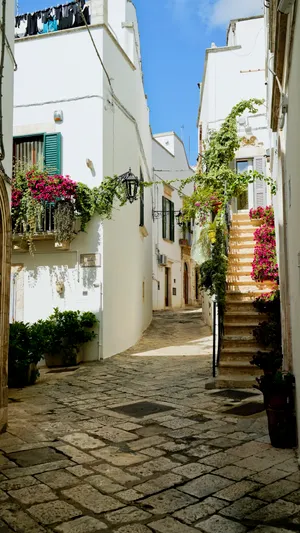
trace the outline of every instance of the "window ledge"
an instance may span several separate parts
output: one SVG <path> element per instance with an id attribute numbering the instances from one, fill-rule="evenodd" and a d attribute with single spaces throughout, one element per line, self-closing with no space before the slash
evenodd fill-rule
<path id="1" fill-rule="evenodd" d="M 146 238 L 149 234 L 145 226 L 143 225 L 144 226 L 140 226 L 139 229 L 140 233 L 142 237 Z"/>
<path id="2" fill-rule="evenodd" d="M 175 241 L 165 238 L 163 238 L 164 241 L 171 244 L 174 244 Z"/>

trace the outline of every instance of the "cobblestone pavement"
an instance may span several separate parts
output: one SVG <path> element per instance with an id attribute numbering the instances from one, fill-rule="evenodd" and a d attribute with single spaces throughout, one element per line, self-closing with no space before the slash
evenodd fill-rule
<path id="1" fill-rule="evenodd" d="M 200 326 L 199 311 L 184 313 L 157 314 L 152 326 L 138 346 L 129 353 L 118 356 L 100 364 L 85 365 L 76 370 L 59 373 L 44 371 L 37 385 L 21 390 L 10 391 L 9 430 L 0 439 L 0 532 L 37 533 L 90 533 L 94 532 L 143 533 L 286 533 L 300 530 L 300 477 L 294 450 L 273 450 L 268 441 L 266 419 L 263 413 L 251 417 L 233 416 L 228 410 L 241 403 L 205 390 L 205 382 L 210 376 L 209 347 L 211 343 L 207 328 Z M 260 394 L 249 399 L 253 402 L 261 402 Z M 196 344 L 198 355 L 188 355 L 190 346 L 193 354 Z M 183 357 L 175 356 L 182 345 Z M 246 397 L 241 404 L 249 402 Z"/>

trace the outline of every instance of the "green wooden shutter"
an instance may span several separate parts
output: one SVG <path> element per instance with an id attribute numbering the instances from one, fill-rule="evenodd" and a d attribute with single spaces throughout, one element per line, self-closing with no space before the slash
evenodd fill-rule
<path id="1" fill-rule="evenodd" d="M 170 240 L 174 242 L 175 238 L 175 227 L 174 210 L 174 203 L 172 202 L 170 202 Z"/>
<path id="2" fill-rule="evenodd" d="M 162 236 L 165 240 L 167 236 L 166 233 L 166 218 L 167 220 L 166 213 L 166 199 L 163 195 L 162 200 Z"/>
<path id="3" fill-rule="evenodd" d="M 49 175 L 61 174 L 61 133 L 52 133 L 50 134 L 45 134 L 44 139 L 44 167 Z"/>

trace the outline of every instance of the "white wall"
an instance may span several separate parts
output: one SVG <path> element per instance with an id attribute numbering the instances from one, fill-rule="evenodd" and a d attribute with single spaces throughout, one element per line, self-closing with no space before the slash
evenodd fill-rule
<path id="1" fill-rule="evenodd" d="M 236 22 L 235 38 L 233 40 L 232 31 L 229 32 L 229 44 L 236 45 L 222 48 L 211 48 L 206 51 L 206 68 L 201 91 L 200 117 L 199 126 L 202 122 L 204 140 L 208 136 L 209 130 L 219 129 L 223 121 L 231 111 L 232 107 L 242 100 L 247 100 L 251 98 L 266 98 L 265 79 L 265 31 L 263 17 L 248 20 Z M 239 127 L 239 135 L 242 137 L 246 135 L 257 137 L 258 142 L 263 143 L 264 149 L 257 147 L 251 147 L 251 157 L 258 155 L 269 146 L 269 141 L 265 105 L 261 105 L 256 115 L 248 115 L 248 121 L 251 128 L 251 133 L 246 133 L 244 127 Z M 238 152 L 237 157 L 242 158 L 246 155 L 242 152 Z"/>
<path id="2" fill-rule="evenodd" d="M 3 104 L 2 108 L 3 118 L 2 123 L 4 140 L 5 158 L 3 162 L 6 173 L 11 178 L 12 146 L 11 140 L 12 136 L 13 110 L 13 76 L 14 64 L 12 55 L 14 52 L 14 2 L 7 2 L 6 9 L 6 36 L 10 44 L 12 53 L 10 53 L 6 45 L 3 78 Z M 2 3 L 0 9 L 0 16 L 2 21 Z M 0 46 L 1 44 L 1 38 L 0 40 Z"/>
<path id="3" fill-rule="evenodd" d="M 122 42 L 122 33 L 128 32 L 120 26 L 126 14 L 126 0 L 118 0 L 122 10 L 117 13 L 109 2 L 109 17 L 114 30 L 114 37 L 106 27 L 91 28 L 97 46 L 113 84 L 114 99 L 86 29 L 82 29 L 25 39 L 16 43 L 17 60 L 21 67 L 16 79 L 14 126 L 16 134 L 58 131 L 62 134 L 62 165 L 64 174 L 68 174 L 76 181 L 81 181 L 92 187 L 100 184 L 104 176 L 120 175 L 130 168 L 137 176 L 141 167 L 146 181 L 150 180 L 151 158 L 151 138 L 149 124 L 149 114 L 143 88 L 140 64 L 136 57 L 128 58 L 115 40 Z M 96 216 L 89 225 L 87 233 L 81 233 L 71 242 L 70 252 L 53 252 L 53 244 L 37 244 L 37 252 L 33 259 L 27 254 L 14 254 L 13 261 L 25 264 L 24 321 L 31 321 L 47 316 L 56 304 L 62 309 L 88 309 L 96 313 L 101 322 L 98 339 L 87 353 L 87 359 L 105 358 L 125 350 L 137 341 L 152 319 L 151 191 L 147 189 L 145 195 L 145 231 L 143 236 L 139 227 L 139 202 L 115 210 L 111 221 L 106 221 L 103 226 Z M 79 262 L 81 253 L 101 253 L 101 267 L 81 268 Z M 41 65 L 52 65 L 55 57 L 55 76 L 45 78 L 45 83 L 36 83 L 36 73 L 41 72 Z M 65 294 L 61 297 L 57 295 L 54 285 L 55 276 L 58 271 L 65 280 Z M 54 125 L 53 112 L 58 109 L 64 112 L 64 122 L 60 125 Z M 95 175 L 85 166 L 87 157 L 94 163 Z M 37 305 L 41 294 L 45 294 L 45 303 Z M 116 103 L 116 98 L 126 109 L 121 110 Z"/>
<path id="4" fill-rule="evenodd" d="M 179 180 L 171 186 L 173 189 L 170 199 L 174 204 L 174 210 L 179 211 L 182 207 L 182 199 L 177 192 L 180 185 L 180 180 L 192 176 L 194 173 L 188 163 L 184 146 L 182 142 L 174 132 L 162 134 L 154 135 L 152 145 L 153 155 L 154 177 L 155 185 L 153 186 L 154 204 L 154 209 L 158 211 L 162 211 L 162 196 L 164 196 L 164 187 L 161 181 Z M 153 310 L 165 309 L 165 267 L 158 266 L 157 253 L 166 255 L 168 259 L 168 266 L 171 270 L 171 306 L 174 308 L 183 306 L 183 264 L 181 258 L 181 248 L 179 244 L 179 239 L 182 238 L 182 232 L 175 219 L 175 238 L 173 243 L 162 238 L 162 217 L 154 220 L 153 227 Z M 184 193 L 188 195 L 192 193 L 193 185 L 189 184 L 184 188 Z M 176 288 L 176 295 L 172 294 L 172 288 Z"/>
<path id="5" fill-rule="evenodd" d="M 300 156 L 298 142 L 299 133 L 300 107 L 299 94 L 300 72 L 299 54 L 300 46 L 300 11 L 298 6 L 295 23 L 294 32 L 293 52 L 291 60 L 288 86 L 284 89 L 288 91 L 289 103 L 289 111 L 286 120 L 284 129 L 280 134 L 280 139 L 278 169 L 278 176 L 279 182 L 282 174 L 284 189 L 280 191 L 281 199 L 286 210 L 287 218 L 287 231 L 285 243 L 280 240 L 280 246 L 286 244 L 288 259 L 288 271 L 289 297 L 291 317 L 293 368 L 296 379 L 298 418 L 298 431 L 300 436 L 299 414 L 300 410 L 300 343 L 299 328 L 300 302 L 299 298 L 300 290 L 300 278 L 299 271 L 300 257 L 299 228 L 300 224 L 299 207 L 300 188 L 299 175 Z M 279 230 L 282 234 L 283 228 L 279 218 Z M 286 57 L 286 65 L 289 63 Z"/>

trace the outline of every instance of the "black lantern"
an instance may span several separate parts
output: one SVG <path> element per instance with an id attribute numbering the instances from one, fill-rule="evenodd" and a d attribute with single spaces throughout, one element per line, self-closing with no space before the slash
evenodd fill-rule
<path id="1" fill-rule="evenodd" d="M 132 204 L 137 198 L 139 186 L 139 179 L 131 172 L 131 168 L 130 167 L 128 172 L 120 176 L 119 178 L 121 182 L 124 186 L 126 191 L 126 197 L 128 201 Z"/>
<path id="2" fill-rule="evenodd" d="M 183 225 L 183 214 L 180 210 L 176 216 L 177 221 L 177 225 L 180 227 L 184 226 Z"/>

